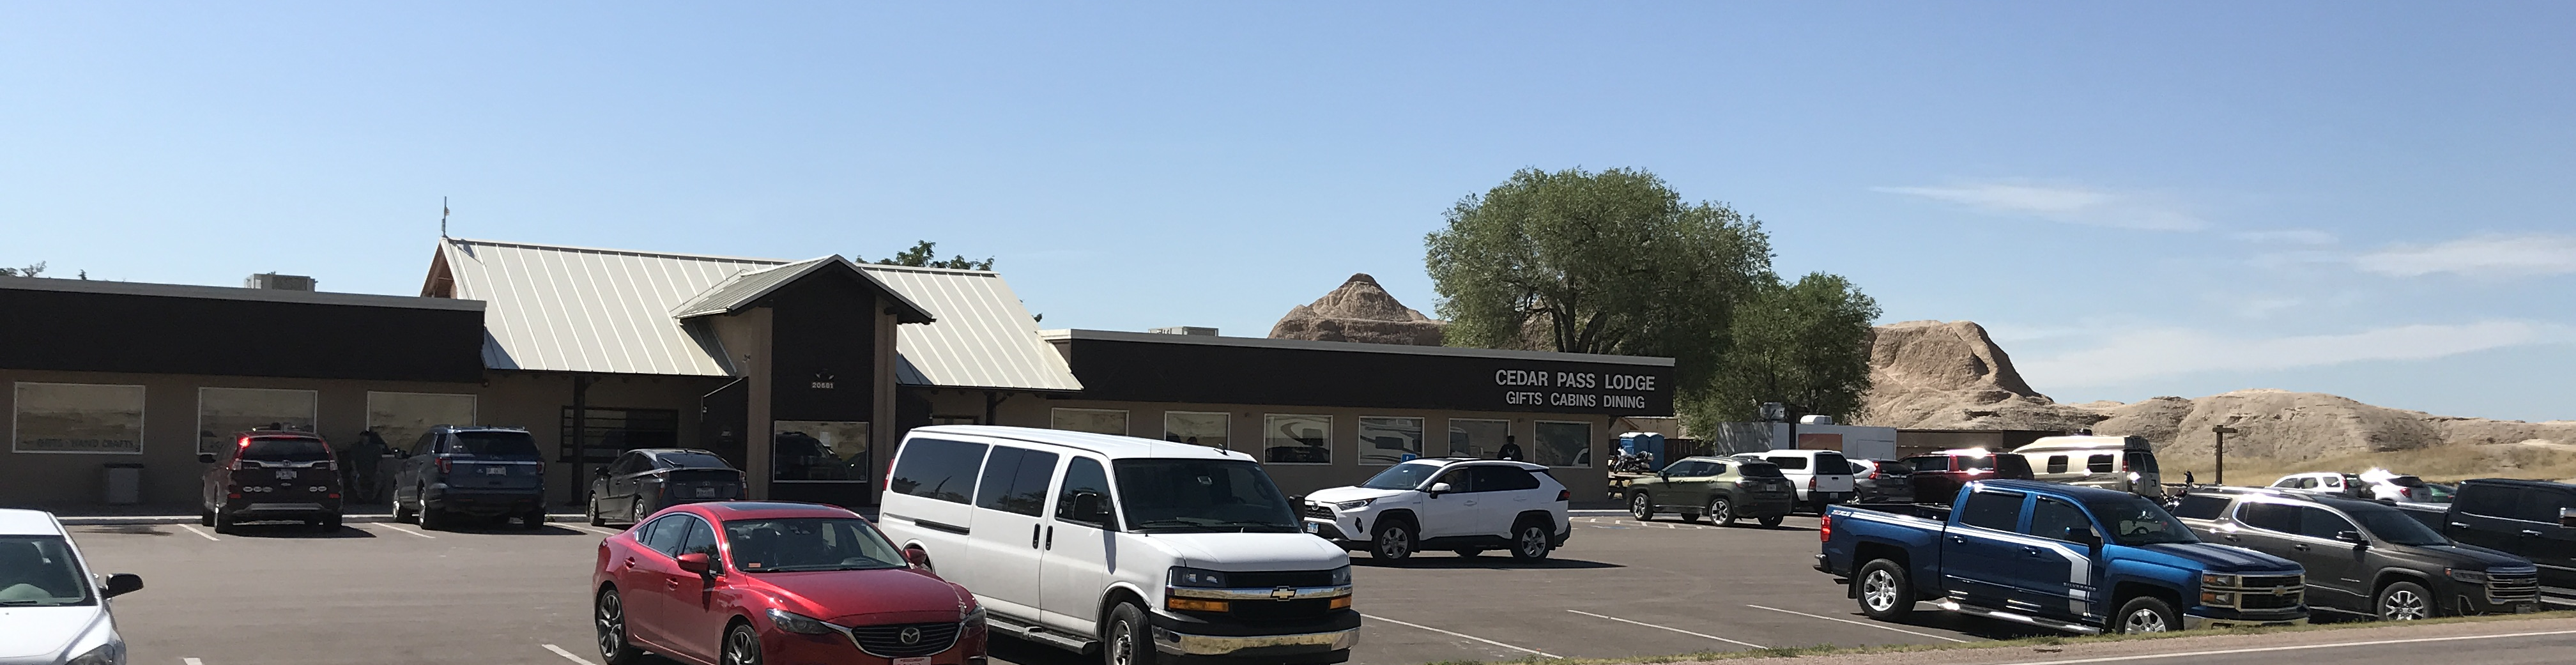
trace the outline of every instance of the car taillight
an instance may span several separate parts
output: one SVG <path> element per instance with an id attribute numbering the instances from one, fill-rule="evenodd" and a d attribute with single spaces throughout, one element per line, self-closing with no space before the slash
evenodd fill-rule
<path id="1" fill-rule="evenodd" d="M 452 464 L 450 458 L 440 457 L 435 460 L 435 464 L 441 473 L 447 473 L 452 471 Z"/>
<path id="2" fill-rule="evenodd" d="M 1832 520 L 1829 513 L 1820 515 L 1820 524 L 1819 528 L 1820 542 L 1829 541 L 1832 533 Z"/>
<path id="3" fill-rule="evenodd" d="M 1570 501 L 1570 490 L 1561 489 L 1556 499 L 1559 502 L 1565 502 Z"/>
<path id="4" fill-rule="evenodd" d="M 1811 476 L 1807 483 L 1808 489 L 1813 490 L 1818 488 L 1818 476 Z"/>

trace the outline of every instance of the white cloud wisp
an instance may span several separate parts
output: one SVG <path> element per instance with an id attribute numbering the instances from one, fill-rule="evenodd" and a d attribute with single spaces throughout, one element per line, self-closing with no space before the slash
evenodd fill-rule
<path id="1" fill-rule="evenodd" d="M 2518 320 L 2488 320 L 2456 325 L 2409 325 L 2370 329 L 2350 334 L 2297 336 L 2263 339 L 2227 338 L 2197 330 L 2178 328 L 2145 329 L 2113 334 L 2098 347 L 2030 359 L 2018 364 L 2033 385 L 2076 387 L 2108 386 L 2139 380 L 2215 371 L 2270 371 L 2368 361 L 2425 360 L 2491 349 L 2570 340 L 2570 332 L 2562 326 Z"/>
<path id="2" fill-rule="evenodd" d="M 2513 235 L 2488 234 L 2468 237 L 2430 245 L 2399 246 L 2360 255 L 2353 259 L 2355 267 L 2366 272 L 2402 277 L 2415 277 L 2438 273 L 2447 273 L 2476 278 L 2498 278 L 2543 276 L 2576 273 L 2576 237 L 2543 234 Z"/>
<path id="3" fill-rule="evenodd" d="M 2197 231 L 2210 227 L 2207 222 L 2195 216 L 2144 200 L 2138 196 L 2082 187 L 2037 185 L 2017 183 L 1983 183 L 1948 187 L 1907 186 L 1903 187 L 1873 187 L 1873 191 L 1919 197 L 1956 204 L 1991 213 L 2032 216 L 2065 223 L 2128 229 L 2166 231 Z"/>

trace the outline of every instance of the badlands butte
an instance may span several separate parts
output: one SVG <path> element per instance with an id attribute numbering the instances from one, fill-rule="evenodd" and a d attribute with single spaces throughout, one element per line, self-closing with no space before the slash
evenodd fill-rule
<path id="1" fill-rule="evenodd" d="M 2214 425 L 2225 425 L 2239 432 L 2228 436 L 2227 463 L 2231 484 L 2264 484 L 2282 473 L 2331 470 L 2357 472 L 2374 466 L 2442 481 L 2477 477 L 2576 478 L 2576 421 L 2525 422 L 2444 416 L 2377 406 L 2330 394 L 2252 388 L 2199 398 L 2159 397 L 2127 403 L 2113 401 L 2061 404 L 2029 386 L 1982 327 L 1972 322 L 1913 321 L 1877 326 L 1872 344 L 1872 388 L 1857 424 L 1910 428 L 2021 430 L 2093 430 L 2096 434 L 2141 436 L 2156 444 L 2167 482 L 2180 482 L 2186 469 L 2203 482 L 2212 482 Z"/>

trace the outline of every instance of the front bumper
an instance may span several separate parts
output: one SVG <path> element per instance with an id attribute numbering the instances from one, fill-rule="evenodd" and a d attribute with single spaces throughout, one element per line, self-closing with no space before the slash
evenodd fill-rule
<path id="1" fill-rule="evenodd" d="M 252 503 L 236 502 L 224 506 L 223 514 L 243 520 L 278 520 L 335 517 L 342 515 L 341 503 L 335 499 L 316 502 L 274 502 Z"/>
<path id="2" fill-rule="evenodd" d="M 1347 661 L 1349 649 L 1357 644 L 1360 616 L 1354 610 L 1339 610 L 1313 620 L 1254 623 L 1174 617 L 1161 612 L 1150 613 L 1152 639 L 1158 652 L 1177 656 L 1222 659 L 1247 658 L 1294 665 L 1318 665 Z"/>

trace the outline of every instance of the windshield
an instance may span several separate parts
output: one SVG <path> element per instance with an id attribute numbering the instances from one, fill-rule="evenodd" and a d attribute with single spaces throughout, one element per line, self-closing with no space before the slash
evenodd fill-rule
<path id="1" fill-rule="evenodd" d="M 901 568 L 909 565 L 893 545 L 860 518 L 783 518 L 779 519 L 725 521 L 730 557 L 734 568 L 748 573 Z"/>
<path id="2" fill-rule="evenodd" d="M 240 452 L 239 459 L 262 461 L 287 462 L 304 462 L 331 460 L 331 452 L 322 440 L 300 437 L 259 437 L 249 439 Z"/>
<path id="3" fill-rule="evenodd" d="M 469 432 L 455 433 L 457 445 L 450 452 L 456 454 L 485 459 L 508 460 L 540 460 L 539 450 L 531 435 L 523 432 Z"/>
<path id="4" fill-rule="evenodd" d="M 1358 485 L 1363 488 L 1393 490 L 1408 490 L 1416 488 L 1424 481 L 1436 474 L 1441 467 L 1433 464 L 1407 463 L 1391 467 Z"/>
<path id="5" fill-rule="evenodd" d="M 2374 504 L 2365 506 L 2339 505 L 2349 515 L 2358 521 L 2364 529 L 2382 540 L 2399 545 L 2430 546 L 2451 544 L 2449 540 L 2420 522 L 2396 509 Z"/>
<path id="6" fill-rule="evenodd" d="M 68 606 L 93 604 L 89 585 L 72 557 L 67 541 L 60 536 L 0 536 L 0 606 Z"/>
<path id="7" fill-rule="evenodd" d="M 1771 464 L 1747 463 L 1740 466 L 1741 475 L 1754 478 L 1785 478 L 1784 474 L 1780 470 L 1778 466 Z"/>
<path id="8" fill-rule="evenodd" d="M 2155 503 L 2134 495 L 2123 495 L 2117 498 L 2098 499 L 2086 503 L 2112 532 L 2112 542 L 2130 546 L 2172 543 L 2194 543 L 2199 541 L 2186 527 Z"/>
<path id="9" fill-rule="evenodd" d="M 1294 513 L 1274 484 L 1258 465 L 1248 461 L 1197 459 L 1132 459 L 1115 462 L 1117 484 L 1127 525 L 1141 531 L 1174 530 L 1212 530 L 1278 532 L 1299 532 Z"/>

